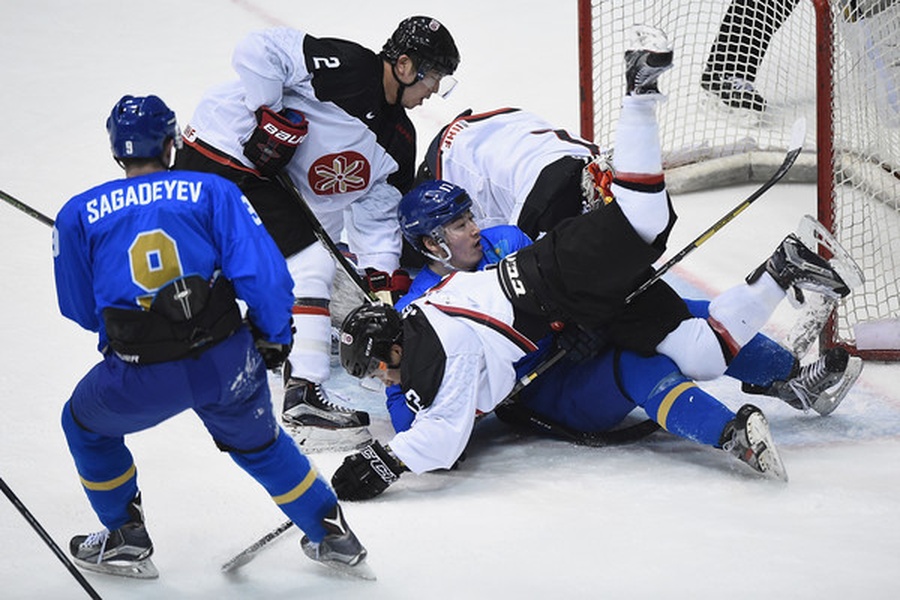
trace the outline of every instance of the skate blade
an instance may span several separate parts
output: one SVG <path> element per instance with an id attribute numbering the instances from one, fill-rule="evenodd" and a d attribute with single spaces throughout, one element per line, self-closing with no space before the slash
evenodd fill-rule
<path id="1" fill-rule="evenodd" d="M 139 579 L 155 579 L 159 577 L 159 572 L 152 560 L 148 558 L 137 562 L 128 562 L 122 561 L 110 562 L 110 561 L 98 563 L 92 562 L 87 562 L 73 557 L 73 562 L 84 569 L 90 571 L 110 575 Z"/>
<path id="2" fill-rule="evenodd" d="M 831 266 L 843 280 L 846 285 L 852 290 L 861 286 L 865 281 L 864 275 L 858 264 L 835 238 L 820 222 L 810 215 L 805 215 L 798 226 L 796 233 L 800 240 L 813 252 L 817 252 L 819 244 L 832 256 L 828 260 Z"/>
<path id="3" fill-rule="evenodd" d="M 315 560 L 315 562 L 327 568 L 331 571 L 344 576 L 371 581 L 378 580 L 374 572 L 364 559 L 352 566 L 342 562 L 327 560 Z"/>
<path id="4" fill-rule="evenodd" d="M 328 429 L 320 427 L 314 427 L 285 424 L 285 428 L 303 451 L 309 453 L 347 451 L 359 449 L 371 443 L 373 438 L 367 427 L 361 427 L 349 429 Z"/>
<path id="5" fill-rule="evenodd" d="M 850 357 L 847 366 L 841 379 L 836 386 L 822 393 L 819 397 L 811 406 L 819 415 L 824 416 L 831 414 L 843 400 L 862 372 L 863 366 L 863 361 L 858 357 Z"/>
<path id="6" fill-rule="evenodd" d="M 772 438 L 767 421 L 762 414 L 754 414 L 747 422 L 747 434 L 751 447 L 756 448 L 763 447 L 757 454 L 757 461 L 759 465 L 759 472 L 767 478 L 779 480 L 785 482 L 789 480 L 782 460 Z"/>

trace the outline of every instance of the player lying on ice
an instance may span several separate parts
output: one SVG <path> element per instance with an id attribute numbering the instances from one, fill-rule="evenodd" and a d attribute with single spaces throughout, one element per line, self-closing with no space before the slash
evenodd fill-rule
<path id="1" fill-rule="evenodd" d="M 394 308 L 399 312 L 453 271 L 481 271 L 533 242 L 517 226 L 500 225 L 480 230 L 471 212 L 472 201 L 463 189 L 443 182 L 427 182 L 404 196 L 399 208 L 401 229 L 408 242 L 425 256 L 427 264 L 414 279 L 409 292 L 398 300 Z M 822 415 L 831 413 L 843 399 L 858 374 L 850 365 L 848 353 L 843 348 L 831 348 L 816 361 L 801 368 L 799 361 L 791 352 L 759 332 L 743 347 L 724 373 L 743 382 L 744 392 L 774 396 L 801 410 L 811 409 Z M 574 386 L 567 369 L 558 364 L 523 391 L 518 402 L 507 407 L 506 414 L 527 408 L 578 431 L 587 432 L 603 431 L 622 420 L 620 412 L 626 405 L 629 411 L 635 407 L 630 401 L 614 409 L 608 397 L 601 403 L 595 402 L 597 391 L 616 387 L 616 381 L 604 379 L 602 385 L 590 377 Z M 573 327 L 554 335 L 556 344 L 569 350 L 564 363 L 582 362 L 590 354 L 612 355 L 614 350 L 598 348 L 599 339 L 591 337 L 589 332 Z M 386 388 L 387 405 L 395 431 L 407 430 L 416 414 L 409 408 L 399 384 Z M 546 347 L 531 354 L 517 365 L 519 376 L 532 371 L 532 367 L 547 358 Z M 709 302 L 704 300 L 686 300 L 692 316 L 707 318 Z M 596 372 L 613 377 L 612 368 Z M 567 389 L 565 397 L 559 397 L 558 389 Z M 578 397 L 583 391 L 591 402 Z"/>
<path id="2" fill-rule="evenodd" d="M 538 348 L 534 342 L 548 334 L 554 321 L 601 331 L 607 342 L 618 350 L 603 353 L 586 366 L 562 363 L 559 378 L 593 376 L 602 368 L 607 378 L 616 362 L 632 364 L 637 376 L 633 388 L 617 392 L 619 406 L 609 411 L 609 422 L 591 424 L 609 429 L 638 404 L 669 431 L 702 443 L 727 449 L 761 473 L 783 479 L 787 478 L 760 410 L 748 404 L 735 414 L 689 381 L 721 376 L 789 290 L 807 289 L 832 297 L 844 297 L 850 290 L 829 264 L 806 248 L 795 236 L 789 236 L 746 282 L 719 296 L 709 304 L 709 318 L 694 317 L 683 300 L 661 280 L 628 305 L 623 299 L 651 273 L 650 265 L 660 256 L 675 218 L 664 189 L 655 117 L 656 77 L 671 64 L 664 53 L 629 53 L 629 95 L 625 98 L 617 134 L 614 191 L 615 200 L 590 213 L 565 222 L 536 243 L 502 259 L 496 268 L 474 273 L 455 272 L 399 314 L 390 306 L 364 306 L 351 313 L 342 325 L 340 350 L 343 367 L 355 377 L 375 376 L 388 384 L 399 384 L 416 418 L 385 447 L 377 442 L 346 459 L 331 480 L 340 498 L 361 499 L 377 496 L 406 469 L 418 473 L 452 466 L 464 450 L 478 413 L 491 412 L 506 397 L 516 380 L 515 362 Z M 443 182 L 431 185 L 436 192 L 465 202 L 465 192 Z M 661 394 L 654 384 L 669 377 L 681 378 Z"/>

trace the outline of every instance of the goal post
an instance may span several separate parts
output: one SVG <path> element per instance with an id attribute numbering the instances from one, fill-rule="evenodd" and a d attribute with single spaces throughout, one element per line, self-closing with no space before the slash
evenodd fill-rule
<path id="1" fill-rule="evenodd" d="M 817 184 L 817 217 L 861 266 L 867 281 L 836 307 L 820 341 L 827 347 L 839 345 L 866 359 L 900 360 L 900 0 L 578 0 L 580 118 L 582 136 L 604 145 L 612 141 L 625 74 L 622 58 L 628 27 L 639 22 L 664 29 L 675 47 L 675 66 L 660 84 L 668 98 L 659 111 L 663 160 L 669 190 L 676 193 L 765 180 L 784 158 L 792 124 L 802 115 L 809 124 L 803 152 L 786 180 Z M 724 78 L 741 90 L 748 81 L 764 105 L 748 101 L 735 107 L 742 95 L 724 93 L 717 87 Z"/>

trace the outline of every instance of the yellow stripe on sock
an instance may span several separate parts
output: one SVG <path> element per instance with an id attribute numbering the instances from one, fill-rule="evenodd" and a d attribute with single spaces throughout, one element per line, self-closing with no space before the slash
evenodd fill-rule
<path id="1" fill-rule="evenodd" d="M 691 381 L 687 381 L 680 384 L 671 390 L 665 397 L 661 403 L 657 415 L 657 423 L 666 430 L 668 430 L 666 423 L 668 415 L 677 398 L 686 390 L 693 387 L 697 387 L 695 383 Z"/>
<path id="2" fill-rule="evenodd" d="M 120 476 L 110 480 L 101 482 L 95 482 L 89 481 L 82 477 L 80 477 L 83 486 L 87 489 L 93 491 L 109 491 L 120 486 L 130 479 L 134 477 L 136 473 L 136 465 L 133 463 L 126 472 Z"/>
<path id="3" fill-rule="evenodd" d="M 273 499 L 277 505 L 287 504 L 295 500 L 305 493 L 313 484 L 317 477 L 317 473 L 314 468 L 310 468 L 309 472 L 303 480 L 295 487 L 287 493 L 273 497 Z"/>

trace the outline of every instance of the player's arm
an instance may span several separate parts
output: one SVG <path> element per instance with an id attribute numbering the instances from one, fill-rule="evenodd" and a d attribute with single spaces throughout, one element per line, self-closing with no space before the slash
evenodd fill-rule
<path id="1" fill-rule="evenodd" d="M 223 275 L 231 281 L 238 297 L 247 304 L 249 318 L 264 340 L 278 344 L 288 345 L 292 342 L 291 321 L 291 308 L 293 304 L 293 283 L 283 257 L 253 208 L 236 186 L 221 178 L 210 179 L 205 185 L 205 189 L 215 189 L 215 194 L 209 198 L 214 227 L 215 242 L 221 253 Z"/>
<path id="2" fill-rule="evenodd" d="M 282 103 L 283 90 L 297 85 L 310 76 L 306 68 L 303 47 L 304 33 L 290 28 L 275 28 L 251 33 L 236 45 L 232 58 L 232 66 L 237 73 L 245 91 L 244 103 L 250 111 L 255 111 L 263 105 L 277 112 L 281 111 L 284 107 Z"/>
<path id="3" fill-rule="evenodd" d="M 341 500 L 358 500 L 369 499 L 379 495 L 408 470 L 418 473 L 440 469 L 449 469 L 456 463 L 465 449 L 474 426 L 478 394 L 487 392 L 487 384 L 471 374 L 481 372 L 483 366 L 478 355 L 467 354 L 448 358 L 444 379 L 432 404 L 419 411 L 410 429 L 397 434 L 385 447 L 377 442 L 346 458 L 332 478 L 332 485 Z"/>
<path id="4" fill-rule="evenodd" d="M 52 234 L 54 269 L 58 304 L 62 314 L 90 331 L 98 331 L 100 326 L 93 288 L 93 272 L 89 264 L 85 234 L 76 209 L 72 205 L 68 205 L 58 214 Z"/>

